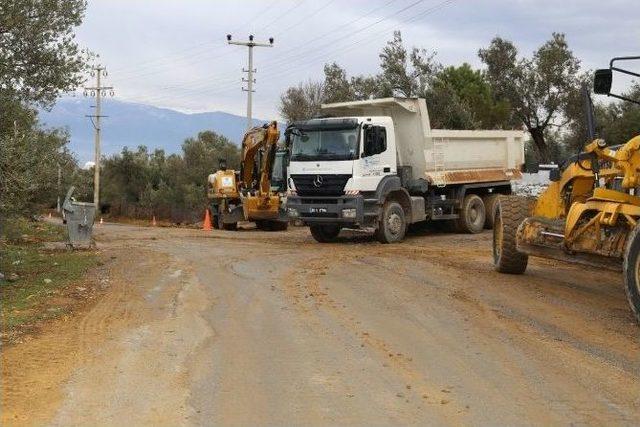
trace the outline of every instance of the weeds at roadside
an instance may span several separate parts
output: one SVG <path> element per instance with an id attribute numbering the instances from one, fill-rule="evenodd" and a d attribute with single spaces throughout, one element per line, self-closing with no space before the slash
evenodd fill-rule
<path id="1" fill-rule="evenodd" d="M 52 252 L 43 250 L 43 243 L 48 242 L 64 241 L 66 237 L 64 228 L 57 225 L 20 218 L 4 221 L 0 234 L 0 302 L 0 331 L 3 341 L 9 337 L 18 335 L 35 324 L 45 320 L 59 317 L 69 311 L 69 287 L 84 289 L 82 285 L 86 272 L 98 264 L 97 255 L 91 251 L 58 251 Z"/>

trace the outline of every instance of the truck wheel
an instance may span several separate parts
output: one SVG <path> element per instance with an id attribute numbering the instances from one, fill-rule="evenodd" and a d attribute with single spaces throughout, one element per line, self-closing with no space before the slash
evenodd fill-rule
<path id="1" fill-rule="evenodd" d="M 393 243 L 401 241 L 405 235 L 407 227 L 404 210 L 398 202 L 393 201 L 389 201 L 384 204 L 381 218 L 376 233 L 376 239 L 382 243 Z"/>
<path id="2" fill-rule="evenodd" d="M 495 213 L 497 205 L 499 194 L 491 194 L 484 197 L 483 200 L 485 208 L 485 220 L 484 229 L 493 229 L 494 223 Z"/>
<path id="3" fill-rule="evenodd" d="M 456 225 L 459 232 L 474 234 L 482 232 L 485 222 L 485 207 L 483 201 L 478 195 L 472 194 L 465 195 L 460 212 L 460 216 L 456 221 Z"/>
<path id="4" fill-rule="evenodd" d="M 503 196 L 498 199 L 496 211 L 494 218 L 493 239 L 493 260 L 496 271 L 503 273 L 514 274 L 522 274 L 526 269 L 528 261 L 528 255 L 519 252 L 516 247 L 516 234 L 519 226 L 529 214 L 531 202 L 524 198 L 516 196 Z"/>
<path id="5" fill-rule="evenodd" d="M 322 243 L 328 243 L 334 241 L 340 232 L 340 227 L 336 225 L 311 225 L 310 230 L 313 237 L 317 242 Z"/>
<path id="6" fill-rule="evenodd" d="M 625 290 L 631 309 L 635 316 L 637 321 L 640 322 L 640 227 L 635 227 L 633 231 L 628 235 L 623 265 L 623 278 Z"/>

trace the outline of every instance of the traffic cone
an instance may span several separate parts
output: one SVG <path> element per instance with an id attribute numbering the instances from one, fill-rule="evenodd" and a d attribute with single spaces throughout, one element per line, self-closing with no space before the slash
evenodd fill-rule
<path id="1" fill-rule="evenodd" d="M 203 223 L 203 230 L 208 231 L 212 230 L 212 226 L 210 214 L 209 209 L 206 209 L 205 211 L 205 215 Z"/>
<path id="2" fill-rule="evenodd" d="M 50 211 L 48 217 L 50 219 L 52 218 L 52 214 Z"/>
<path id="3" fill-rule="evenodd" d="M 102 216 L 100 219 L 100 224 L 102 225 L 104 222 Z"/>
<path id="4" fill-rule="evenodd" d="M 153 227 L 157 226 L 156 218 L 155 215 L 153 215 L 152 220 L 152 226 L 155 226 Z"/>

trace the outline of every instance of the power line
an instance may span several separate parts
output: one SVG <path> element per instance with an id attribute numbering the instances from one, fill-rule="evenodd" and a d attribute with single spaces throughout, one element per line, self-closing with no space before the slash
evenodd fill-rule
<path id="1" fill-rule="evenodd" d="M 263 32 L 265 30 L 275 23 L 281 20 L 287 15 L 294 10 L 301 6 L 304 0 L 298 0 L 296 4 L 295 4 L 284 12 L 282 15 L 277 16 L 272 20 L 268 23 L 263 26 L 262 28 Z"/>
<path id="2" fill-rule="evenodd" d="M 272 71 L 265 74 L 265 78 L 286 76 L 321 62 L 325 62 L 335 57 L 351 51 L 355 49 L 361 44 L 365 42 L 371 42 L 375 35 L 380 36 L 397 27 L 397 23 L 392 25 L 374 33 L 374 36 L 368 35 L 354 42 L 350 42 L 349 45 L 336 49 L 334 43 L 333 48 L 328 57 L 326 54 L 317 55 L 309 60 L 294 66 L 290 66 L 284 71 Z M 457 0 L 446 0 L 404 19 L 400 21 L 405 24 L 412 23 L 425 16 L 432 14 L 456 1 Z M 183 94 L 171 97 L 171 99 L 180 99 L 186 97 L 190 93 L 197 93 L 214 94 L 223 93 L 233 89 L 235 86 L 223 86 L 218 88 L 190 89 L 186 89 Z M 416 3 L 416 1 L 410 5 L 403 8 L 386 17 L 358 30 L 354 31 L 352 34 L 360 32 L 364 29 L 369 28 L 379 23 L 383 20 L 401 13 Z M 160 96 L 156 98 L 162 100 L 165 96 Z M 304 59 L 308 59 L 307 55 Z"/>
<path id="3" fill-rule="evenodd" d="M 354 19 L 346 23 L 337 26 L 327 32 L 315 37 L 312 39 L 304 43 L 286 50 L 281 53 L 286 55 L 288 52 L 299 51 L 299 48 L 303 47 L 310 48 L 310 44 L 325 37 L 325 36 L 333 34 L 340 29 L 351 25 L 399 0 L 390 0 L 385 3 Z M 118 79 L 118 82 L 145 77 L 162 73 L 162 70 L 156 70 L 146 73 L 144 73 L 127 77 L 123 79 Z M 228 55 L 233 52 L 228 52 L 210 59 L 218 60 Z M 203 84 L 210 84 L 210 80 L 208 77 L 202 79 Z M 291 8 L 284 14 L 293 10 L 298 5 L 294 5 L 295 6 Z M 193 63 L 198 63 L 204 61 L 193 61 Z M 279 34 L 283 34 L 282 30 Z M 169 63 L 168 64 L 173 65 L 173 63 Z M 282 18 L 283 15 L 278 18 Z"/>
<path id="4" fill-rule="evenodd" d="M 274 37 L 278 37 L 284 33 L 285 31 L 289 31 L 294 28 L 295 28 L 304 23 L 310 18 L 314 16 L 318 13 L 323 10 L 336 1 L 337 0 L 330 0 L 327 2 L 322 6 L 314 11 L 310 14 L 303 17 L 299 19 L 297 23 L 291 26 L 287 27 L 278 33 L 276 33 Z"/>
<path id="5" fill-rule="evenodd" d="M 185 54 L 185 52 L 202 48 L 206 48 L 206 50 L 199 53 L 211 53 L 208 47 L 211 42 L 202 42 L 195 45 L 184 48 L 179 51 L 176 51 L 163 54 L 162 57 L 139 62 L 134 64 L 116 68 L 112 71 L 119 73 L 123 71 L 128 74 L 127 70 L 132 70 L 136 71 L 142 68 L 146 68 L 150 66 L 156 66 L 156 62 L 162 63 L 167 62 L 169 58 L 176 59 L 192 57 L 192 54 Z M 270 2 L 269 4 L 254 15 L 243 24 L 233 29 L 231 32 L 239 31 L 246 26 L 275 6 L 278 2 Z M 220 50 L 223 46 L 219 46 Z"/>
<path id="6" fill-rule="evenodd" d="M 309 41 L 296 47 L 290 48 L 284 52 L 299 51 L 298 47 L 304 47 L 305 51 L 314 50 L 316 51 L 321 48 L 314 48 L 311 45 L 314 41 L 323 39 L 325 35 L 333 34 L 341 28 L 350 26 L 355 23 L 363 19 L 381 9 L 397 1 L 398 0 L 390 0 L 382 5 L 371 10 L 367 13 L 346 23 L 342 24 L 327 32 L 319 36 L 315 37 Z M 198 88 L 207 89 L 212 81 L 203 79 L 202 83 L 194 87 L 193 85 L 190 86 L 194 92 L 198 91 Z M 379 23 L 381 20 L 377 22 L 369 25 L 344 36 L 340 36 L 340 41 L 357 32 L 361 31 Z M 389 16 L 396 15 L 425 0 L 419 0 L 411 4 Z M 283 59 L 268 59 L 264 62 L 267 64 L 282 63 Z M 322 46 L 325 47 L 335 47 L 335 42 L 329 42 Z M 293 57 L 299 57 L 302 55 L 298 54 Z M 289 57 L 285 58 L 285 60 L 290 61 Z M 389 17 L 381 19 L 383 20 Z"/>

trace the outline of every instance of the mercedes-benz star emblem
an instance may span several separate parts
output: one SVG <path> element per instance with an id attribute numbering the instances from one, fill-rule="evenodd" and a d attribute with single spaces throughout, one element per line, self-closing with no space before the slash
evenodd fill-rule
<path id="1" fill-rule="evenodd" d="M 321 187 L 323 183 L 323 179 L 321 175 L 316 175 L 316 176 L 313 181 L 313 185 L 316 187 Z"/>

